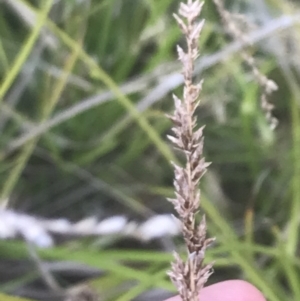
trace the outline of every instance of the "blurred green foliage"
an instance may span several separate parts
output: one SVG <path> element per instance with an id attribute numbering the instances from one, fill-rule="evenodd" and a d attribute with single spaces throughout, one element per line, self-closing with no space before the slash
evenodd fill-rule
<path id="1" fill-rule="evenodd" d="M 10 208 L 49 218 L 65 217 L 75 221 L 93 214 L 101 218 L 121 213 L 140 220 L 157 213 L 171 212 L 172 208 L 164 199 L 172 195 L 172 168 L 169 162 L 177 156 L 165 138 L 171 126 L 164 114 L 172 109 L 172 92 L 181 94 L 179 70 L 176 54 L 176 43 L 182 43 L 181 34 L 172 17 L 180 1 L 162 0 L 93 0 L 43 1 L 5 0 L 0 3 L 0 191 L 3 204 L 8 198 Z M 200 41 L 202 53 L 198 63 L 197 79 L 205 79 L 198 119 L 200 125 L 205 124 L 205 150 L 207 160 L 213 162 L 202 184 L 202 197 L 203 209 L 208 218 L 210 235 L 217 237 L 217 244 L 208 253 L 208 260 L 215 260 L 215 275 L 211 278 L 212 282 L 235 277 L 246 279 L 263 291 L 270 301 L 300 300 L 299 222 L 300 218 L 300 129 L 299 109 L 300 89 L 300 37 L 299 32 L 300 8 L 298 3 L 281 0 L 235 0 L 227 3 L 230 10 L 244 14 L 246 18 L 260 25 L 252 30 L 258 36 L 251 50 L 262 72 L 277 82 L 280 90 L 270 99 L 275 105 L 274 115 L 280 120 L 276 131 L 271 130 L 260 108 L 260 89 L 239 55 L 238 42 L 231 41 L 224 30 L 212 2 L 206 1 L 203 14 L 206 24 Z M 136 242 L 128 246 L 126 251 L 114 240 L 104 246 L 100 243 L 83 242 L 75 247 L 68 244 L 40 252 L 40 256 L 46 259 L 79 261 L 108 272 L 96 281 L 97 287 L 115 289 L 129 280 L 134 280 L 134 286 L 125 292 L 121 291 L 115 300 L 129 301 L 148 289 L 157 287 L 173 290 L 165 275 L 170 259 L 159 244 L 138 246 Z M 0 242 L 1 259 L 24 258 L 29 257 L 22 243 Z M 143 270 L 133 264 L 128 266 L 124 262 L 143 262 Z M 271 29 L 281 23 L 282 31 Z M 18 279 L 14 279 L 10 285 L 19 285 Z M 290 19 L 290 26 L 283 22 L 284 18 Z"/>

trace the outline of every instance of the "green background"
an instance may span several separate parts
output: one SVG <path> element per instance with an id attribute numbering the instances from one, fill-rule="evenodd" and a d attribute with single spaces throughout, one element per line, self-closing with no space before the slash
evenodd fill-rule
<path id="1" fill-rule="evenodd" d="M 170 162 L 177 155 L 165 137 L 172 126 L 164 114 L 172 111 L 172 91 L 178 95 L 182 92 L 180 66 L 176 56 L 176 44 L 185 42 L 171 14 L 177 10 L 179 1 L 163 0 L 44 1 L 5 0 L 0 3 L 0 196 L 3 204 L 9 200 L 9 208 L 36 216 L 51 218 L 65 217 L 75 222 L 93 214 L 100 220 L 120 213 L 141 222 L 156 214 L 174 212 L 165 198 L 173 195 L 172 183 L 173 173 Z M 210 235 L 217 237 L 217 244 L 207 252 L 207 261 L 215 260 L 215 274 L 211 277 L 210 283 L 233 278 L 245 279 L 258 287 L 270 301 L 300 300 L 299 222 L 300 218 L 300 121 L 299 116 L 300 82 L 300 8 L 297 1 L 271 0 L 238 0 L 225 2 L 229 10 L 241 14 L 251 23 L 250 27 L 243 25 L 253 40 L 253 46 L 248 51 L 255 58 L 260 71 L 278 83 L 279 89 L 269 98 L 275 106 L 274 114 L 280 121 L 275 131 L 271 130 L 260 107 L 260 89 L 249 69 L 240 56 L 241 44 L 229 37 L 212 2 L 207 0 L 202 13 L 206 21 L 200 41 L 201 56 L 197 61 L 197 80 L 204 79 L 200 108 L 197 112 L 199 125 L 205 125 L 205 156 L 212 164 L 201 183 L 203 212 L 207 215 Z M 68 260 L 87 264 L 106 272 L 91 283 L 105 300 L 131 300 L 146 291 L 159 288 L 176 292 L 165 275 L 171 258 L 170 252 L 160 240 L 146 243 L 117 237 L 65 241 L 57 247 L 38 252 L 41 258 L 59 261 Z M 13 275 L 0 265 L 0 289 L 5 293 L 15 293 L 18 287 L 35 284 L 39 288 L 39 274 L 35 267 L 20 269 Z M 1 262 L 31 262 L 24 242 L 0 241 Z M 55 275 L 61 286 L 66 287 L 84 279 L 73 280 Z M 183 251 L 182 240 L 178 238 L 171 242 Z"/>

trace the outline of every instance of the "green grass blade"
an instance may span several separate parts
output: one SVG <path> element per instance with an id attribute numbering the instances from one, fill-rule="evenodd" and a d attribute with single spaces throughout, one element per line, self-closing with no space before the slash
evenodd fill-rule
<path id="1" fill-rule="evenodd" d="M 9 73 L 5 76 L 4 80 L 0 86 L 0 105 L 3 100 L 3 98 L 8 90 L 11 86 L 16 78 L 31 52 L 37 39 L 39 36 L 40 32 L 45 24 L 47 19 L 47 16 L 52 6 L 53 2 L 52 0 L 48 0 L 43 2 L 43 6 L 40 11 L 37 11 L 37 21 L 31 33 L 20 50 L 18 55 L 10 69 Z"/>

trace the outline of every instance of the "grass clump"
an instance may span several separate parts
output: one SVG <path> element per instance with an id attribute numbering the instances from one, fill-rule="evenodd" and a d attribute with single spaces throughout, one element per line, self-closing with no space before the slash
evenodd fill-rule
<path id="1" fill-rule="evenodd" d="M 178 74 L 183 62 L 178 62 L 174 45 L 183 41 L 171 15 L 180 2 L 167 0 L 47 1 L 5 0 L 0 2 L 0 103 L 0 194 L 10 208 L 35 216 L 53 219 L 63 216 L 75 223 L 90 215 L 100 219 L 120 214 L 140 223 L 157 214 L 173 212 L 171 204 L 162 200 L 173 198 L 183 220 L 185 239 L 191 239 L 199 223 L 194 221 L 197 178 L 186 180 L 185 167 L 178 163 L 185 158 L 190 166 L 189 173 L 196 170 L 191 153 L 201 160 L 199 177 L 207 168 L 202 152 L 202 127 L 192 135 L 193 119 L 189 118 L 187 125 L 173 123 L 175 147 L 184 151 L 178 160 L 164 138 L 173 121 L 164 117 L 171 109 L 171 94 L 181 95 L 181 86 L 198 87 L 191 79 L 191 65 L 187 69 L 191 80 Z M 299 60 L 299 6 L 297 2 L 248 0 L 223 2 L 225 11 L 235 12 L 256 24 L 245 32 L 246 41 L 231 34 L 212 1 L 207 0 L 202 12 L 206 20 L 198 45 L 203 52 L 196 61 L 194 75 L 204 77 L 206 82 L 201 89 L 201 101 L 194 114 L 205 126 L 205 152 L 207 160 L 213 162 L 201 180 L 201 207 L 207 218 L 209 236 L 218 238 L 214 248 L 206 250 L 206 262 L 214 262 L 215 273 L 210 276 L 208 284 L 231 278 L 244 279 L 256 285 L 270 301 L 300 300 L 299 238 L 300 176 Z M 165 275 L 175 244 L 179 254 L 184 247 L 177 239 L 158 239 L 148 242 L 114 237 L 109 239 L 103 237 L 82 239 L 77 242 L 61 241 L 61 245 L 38 253 L 42 260 L 65 261 L 70 260 L 105 271 L 92 283 L 104 300 L 128 301 L 158 289 L 175 293 L 175 289 Z M 27 285 L 33 288 L 40 278 L 37 270 L 22 268 L 10 278 L 5 273 L 10 269 L 2 268 L 1 291 L 14 294 Z M 20 243 L 1 240 L 1 259 L 15 263 L 29 258 L 26 246 Z M 267 86 L 257 82 L 254 74 L 258 70 L 267 78 L 275 81 L 280 89 L 275 93 L 267 94 L 267 102 L 277 104 L 272 111 L 268 106 L 262 112 L 260 100 Z M 193 193 L 188 203 L 190 215 L 185 215 L 177 198 L 186 197 L 184 186 Z M 175 121 L 186 111 L 185 100 L 191 91 L 176 101 Z M 75 283 L 58 270 L 56 279 L 67 288 Z M 194 239 L 188 250 L 188 261 L 202 248 Z M 174 175 L 169 161 L 177 163 L 176 195 L 172 186 Z M 196 288 L 189 271 L 185 279 L 186 289 Z M 244 52 L 250 45 L 252 49 L 245 51 L 254 59 L 255 65 L 248 64 Z M 273 116 L 280 121 L 275 131 L 270 128 Z M 197 258 L 195 273 L 203 262 Z M 197 142 L 191 142 L 193 135 L 199 135 Z M 87 225 L 90 220 L 84 220 L 80 227 Z"/>

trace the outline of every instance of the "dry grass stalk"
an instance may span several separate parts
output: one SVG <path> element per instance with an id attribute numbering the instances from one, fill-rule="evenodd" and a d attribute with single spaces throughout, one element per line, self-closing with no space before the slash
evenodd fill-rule
<path id="1" fill-rule="evenodd" d="M 267 120 L 271 128 L 271 129 L 275 129 L 279 121 L 271 114 L 275 106 L 268 101 L 268 96 L 272 93 L 278 89 L 278 87 L 276 83 L 265 76 L 258 68 L 254 59 L 246 50 L 242 50 L 240 53 L 243 59 L 250 68 L 253 75 L 255 79 L 260 86 L 262 90 L 261 97 L 261 106 Z M 224 6 L 223 0 L 213 0 L 222 19 L 222 22 L 230 35 L 234 38 L 240 41 L 246 45 L 252 46 L 247 37 L 240 28 L 237 23 L 237 19 L 241 20 L 240 19 L 240 15 L 237 17 L 233 14 L 227 11 Z"/>
<path id="2" fill-rule="evenodd" d="M 205 251 L 208 246 L 214 239 L 206 239 L 206 222 L 204 216 L 199 224 L 196 221 L 196 215 L 199 210 L 200 202 L 200 191 L 198 187 L 200 179 L 205 173 L 209 163 L 205 162 L 203 155 L 203 127 L 196 130 L 196 118 L 194 115 L 195 111 L 199 104 L 199 96 L 202 86 L 202 82 L 193 85 L 193 73 L 195 60 L 198 56 L 198 40 L 205 21 L 196 22 L 197 17 L 199 16 L 203 5 L 199 0 L 188 0 L 186 4 L 181 2 L 178 15 L 174 14 L 176 20 L 186 39 L 187 49 L 185 52 L 180 46 L 177 46 L 178 56 L 183 66 L 184 85 L 183 98 L 182 100 L 173 94 L 175 109 L 172 116 L 168 116 L 172 121 L 174 125 L 172 129 L 174 136 L 167 136 L 170 140 L 184 155 L 186 159 L 186 163 L 184 167 L 174 164 L 175 174 L 174 185 L 176 198 L 168 200 L 173 203 L 178 214 L 182 227 L 183 236 L 187 247 L 187 260 L 183 261 L 175 251 L 175 260 L 172 264 L 172 269 L 168 274 L 176 287 L 183 301 L 198 301 L 199 292 L 202 288 L 210 275 L 212 268 L 212 264 L 204 265 L 204 259 Z"/>

